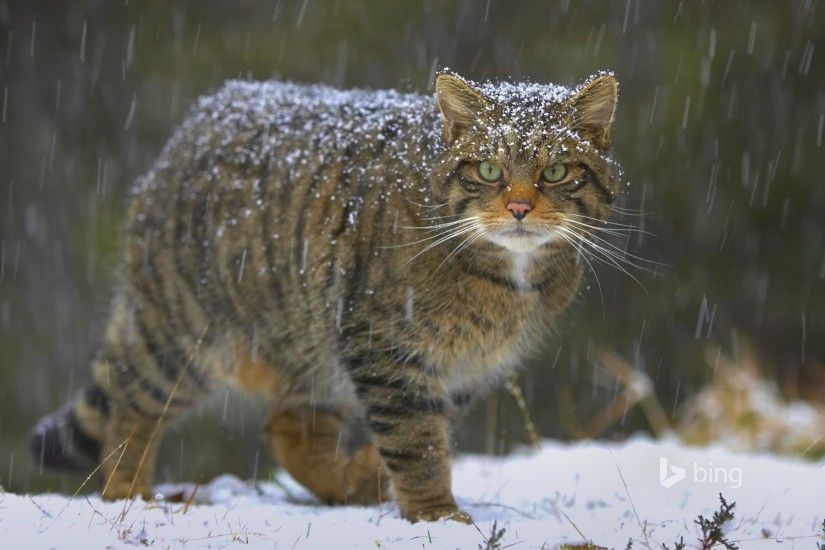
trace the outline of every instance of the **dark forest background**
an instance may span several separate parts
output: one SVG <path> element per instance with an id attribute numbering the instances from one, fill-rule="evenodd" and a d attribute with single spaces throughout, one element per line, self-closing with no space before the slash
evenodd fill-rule
<path id="1" fill-rule="evenodd" d="M 616 242 L 630 252 L 669 265 L 629 277 L 603 266 L 597 268 L 603 302 L 594 276 L 558 335 L 539 349 L 521 377 L 525 400 L 542 436 L 572 439 L 571 417 L 586 421 L 611 405 L 621 387 L 595 365 L 598 349 L 611 349 L 651 378 L 668 415 L 714 375 L 704 352 L 715 345 L 735 358 L 746 345 L 753 349 L 765 374 L 777 380 L 789 398 L 825 399 L 825 86 L 825 16 L 816 2 L 534 1 L 416 1 L 152 2 L 99 0 L 86 2 L 0 1 L 0 484 L 15 491 L 75 490 L 81 478 L 44 474 L 26 452 L 26 431 L 42 415 L 60 406 L 89 379 L 88 366 L 104 321 L 121 252 L 120 234 L 129 186 L 151 163 L 194 99 L 215 89 L 226 79 L 285 79 L 349 87 L 394 88 L 431 94 L 434 70 L 447 66 L 474 79 L 529 79 L 574 85 L 599 69 L 614 69 L 621 86 L 614 141 L 626 175 L 621 207 L 637 211 L 615 218 L 653 233 Z M 159 474 L 166 479 L 207 479 L 226 470 L 246 478 L 266 476 L 272 465 L 259 438 L 264 408 L 236 394 L 222 394 L 187 418 L 165 441 Z M 478 405 L 456 431 L 460 450 L 503 453 L 525 442 L 524 422 L 513 398 L 503 389 Z M 649 427 L 640 411 L 632 409 L 601 436 L 620 438 Z"/>

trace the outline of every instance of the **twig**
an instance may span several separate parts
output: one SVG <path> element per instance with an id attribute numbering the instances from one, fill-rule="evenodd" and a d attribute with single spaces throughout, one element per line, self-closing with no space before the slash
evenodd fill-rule
<path id="1" fill-rule="evenodd" d="M 535 425 L 531 417 L 520 387 L 518 383 L 518 376 L 514 373 L 509 377 L 505 383 L 506 388 L 514 398 L 522 416 L 526 433 L 529 440 L 535 449 L 540 449 L 540 437 Z"/>
<path id="2" fill-rule="evenodd" d="M 645 373 L 632 367 L 617 354 L 608 350 L 600 350 L 596 355 L 602 367 L 620 383 L 624 390 L 609 406 L 582 427 L 575 415 L 575 404 L 571 391 L 559 388 L 558 393 L 561 417 L 567 431 L 577 438 L 593 439 L 599 436 L 624 416 L 630 408 L 638 404 L 649 423 L 652 431 L 659 438 L 671 430 L 670 423 L 653 390 L 653 383 Z"/>
<path id="3" fill-rule="evenodd" d="M 202 476 L 196 484 L 192 492 L 188 498 L 182 510 L 182 513 L 185 514 L 187 513 L 190 506 L 194 500 L 197 492 L 201 484 L 202 480 Z"/>
<path id="4" fill-rule="evenodd" d="M 49 518 L 53 517 L 50 513 L 43 508 L 35 501 L 33 497 L 29 496 L 28 497 L 29 499 L 41 512 L 43 514 Z"/>

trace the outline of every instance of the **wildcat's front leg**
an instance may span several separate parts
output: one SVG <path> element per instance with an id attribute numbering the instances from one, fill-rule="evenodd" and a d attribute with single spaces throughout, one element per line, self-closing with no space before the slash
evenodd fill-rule
<path id="1" fill-rule="evenodd" d="M 371 422 L 395 416 L 395 429 L 375 436 L 378 449 L 388 473 L 393 492 L 403 517 L 411 521 L 433 521 L 444 517 L 466 523 L 470 522 L 469 515 L 459 510 L 452 493 L 447 419 L 441 414 L 432 412 L 423 413 L 412 408 L 395 410 L 395 405 L 375 405 L 368 414 Z"/>
<path id="2" fill-rule="evenodd" d="M 459 510 L 452 493 L 447 411 L 449 401 L 411 383 L 372 374 L 354 377 L 359 397 L 365 407 L 368 423 L 388 474 L 393 492 L 403 517 L 411 521 L 433 521 L 444 517 L 469 524 L 471 517 Z"/>

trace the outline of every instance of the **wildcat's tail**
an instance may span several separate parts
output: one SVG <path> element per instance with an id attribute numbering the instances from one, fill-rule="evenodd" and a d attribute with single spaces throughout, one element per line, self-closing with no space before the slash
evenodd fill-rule
<path id="1" fill-rule="evenodd" d="M 103 433 L 109 414 L 109 398 L 99 385 L 93 384 L 85 389 L 75 400 L 52 414 L 42 417 L 30 432 L 30 449 L 36 462 L 44 467 L 62 470 L 79 471 L 86 471 L 99 463 Z"/>

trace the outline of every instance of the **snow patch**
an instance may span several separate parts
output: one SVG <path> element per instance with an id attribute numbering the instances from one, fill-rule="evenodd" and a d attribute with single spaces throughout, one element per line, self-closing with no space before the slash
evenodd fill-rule
<path id="1" fill-rule="evenodd" d="M 56 548 L 124 548 L 143 545 L 175 548 L 207 546 L 221 548 L 242 542 L 252 547 L 317 548 L 477 548 L 490 533 L 494 521 L 505 530 L 501 547 L 530 548 L 556 548 L 559 544 L 583 542 L 578 530 L 599 546 L 622 548 L 633 538 L 633 548 L 659 548 L 683 536 L 690 549 L 698 534 L 693 521 L 699 513 L 709 517 L 718 508 L 720 492 L 737 507 L 727 535 L 743 549 L 788 547 L 813 548 L 822 535 L 822 524 L 825 514 L 821 492 L 825 485 L 825 462 L 810 463 L 763 455 L 736 454 L 718 447 L 690 449 L 674 441 L 636 438 L 624 443 L 585 442 L 570 445 L 546 441 L 537 453 L 523 452 L 506 457 L 460 456 L 454 464 L 454 490 L 460 506 L 472 515 L 478 528 L 450 522 L 412 524 L 400 518 L 394 504 L 371 507 L 330 507 L 317 505 L 309 494 L 284 474 L 275 481 L 253 484 L 225 475 L 198 489 L 191 505 L 184 503 L 193 485 L 181 484 L 157 486 L 165 494 L 183 493 L 184 502 L 105 503 L 94 497 L 0 495 L 0 539 L 5 547 Z M 672 466 L 685 470 L 684 478 L 665 488 L 660 479 L 660 464 L 663 458 Z M 723 474 L 738 470 L 741 474 L 739 487 Z"/>

